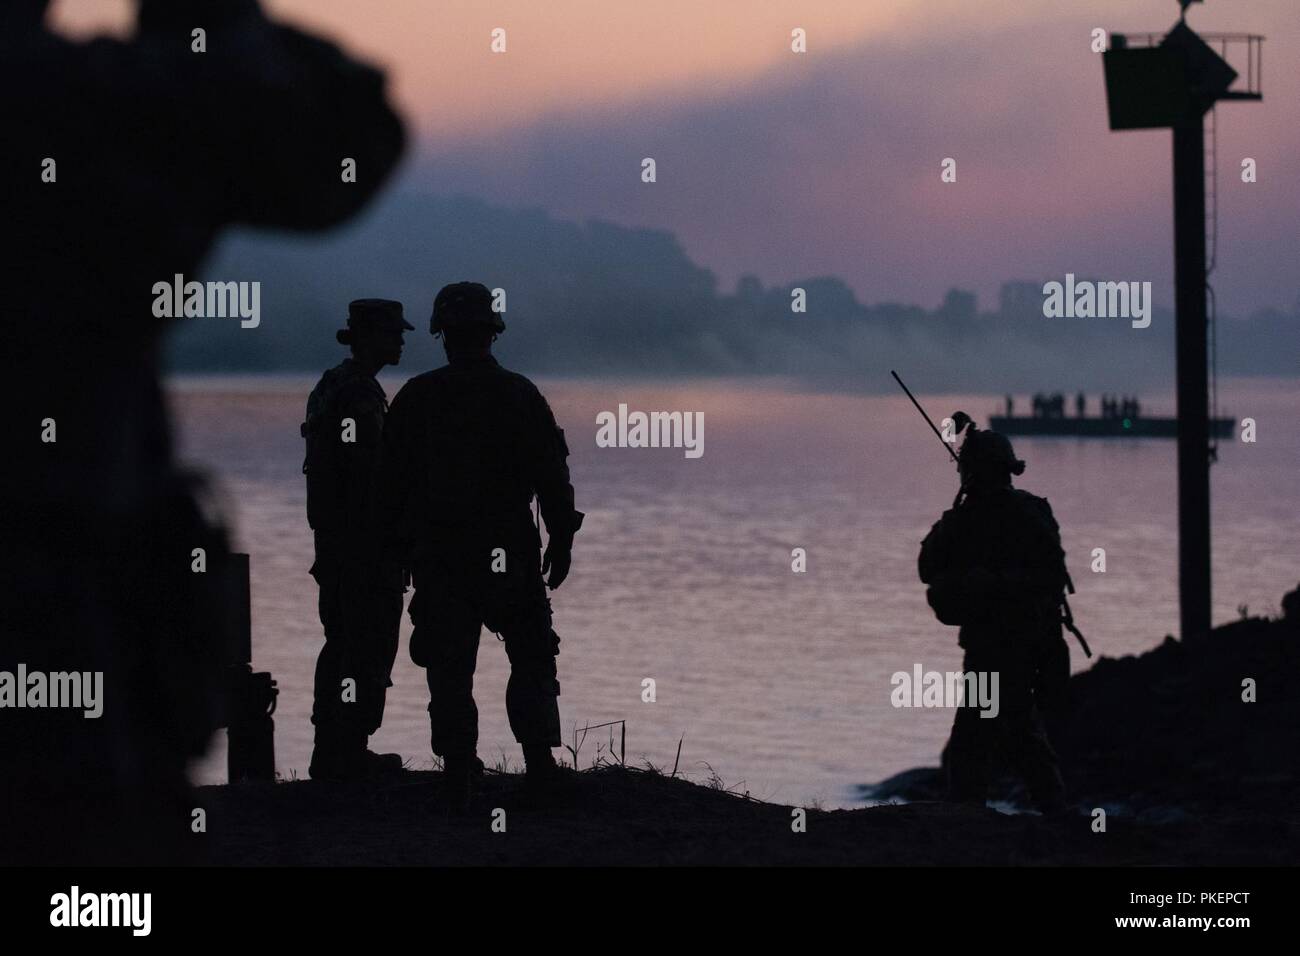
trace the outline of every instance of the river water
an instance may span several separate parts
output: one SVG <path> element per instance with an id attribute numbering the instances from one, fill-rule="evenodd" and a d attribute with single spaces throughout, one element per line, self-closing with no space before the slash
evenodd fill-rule
<path id="1" fill-rule="evenodd" d="M 587 513 L 569 580 L 553 597 L 562 650 L 559 660 L 565 735 L 584 725 L 626 720 L 627 760 L 672 768 L 681 742 L 680 772 L 790 804 L 851 805 L 852 785 L 936 761 L 951 722 L 950 710 L 892 708 L 890 676 L 897 671 L 959 669 L 956 632 L 933 619 L 916 576 L 918 542 L 955 494 L 956 471 L 904 396 L 816 393 L 777 381 L 640 382 L 539 380 L 569 440 L 578 507 Z M 320 637 L 298 431 L 312 377 L 182 377 L 169 383 L 182 457 L 204 465 L 221 480 L 239 548 L 251 553 L 254 663 L 279 681 L 275 752 L 280 773 L 304 778 L 311 748 L 311 677 Z M 1075 613 L 1098 656 L 1140 653 L 1177 631 L 1175 443 L 1161 440 L 1018 439 L 1017 452 L 1029 465 L 1018 485 L 1051 499 L 1076 584 Z M 1236 419 L 1255 418 L 1258 441 L 1224 440 L 1213 472 L 1214 621 L 1275 609 L 1300 576 L 1300 516 L 1295 491 L 1300 429 L 1300 386 L 1286 379 L 1221 382 L 1220 401 Z M 598 448 L 596 416 L 624 403 L 632 410 L 703 412 L 704 455 L 689 459 L 680 448 Z M 406 622 L 385 722 L 371 746 L 404 754 L 415 768 L 430 766 L 424 675 L 406 656 Z M 476 693 L 481 713 L 481 757 L 520 763 L 503 711 L 508 662 L 489 632 L 481 648 Z M 936 419 L 961 408 L 985 423 L 1001 396 L 921 396 Z M 204 783 L 224 780 L 224 734 L 194 773 Z M 584 768 L 609 746 L 608 730 L 589 733 L 577 756 Z M 1142 395 L 1147 413 L 1172 412 L 1171 395 Z M 1106 572 L 1090 571 L 1094 548 L 1105 548 Z M 807 572 L 792 572 L 794 548 L 806 550 Z M 645 680 L 654 680 L 655 702 L 643 701 Z M 382 379 L 391 397 L 403 378 Z"/>

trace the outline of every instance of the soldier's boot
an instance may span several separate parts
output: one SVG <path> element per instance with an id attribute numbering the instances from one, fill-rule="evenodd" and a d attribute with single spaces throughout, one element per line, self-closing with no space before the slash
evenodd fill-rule
<path id="1" fill-rule="evenodd" d="M 1044 763 L 1026 773 L 1031 798 L 1035 808 L 1045 815 L 1059 815 L 1065 813 L 1069 808 L 1063 779 L 1055 763 Z"/>
<path id="2" fill-rule="evenodd" d="M 1060 770 L 1057 756 L 1047 737 L 1040 720 L 1035 720 L 1016 742 L 1014 749 L 1019 771 L 1025 782 L 1034 808 L 1046 815 L 1060 814 L 1068 808 L 1065 785 Z"/>
<path id="3" fill-rule="evenodd" d="M 478 757 L 472 754 L 448 754 L 444 759 L 443 779 L 445 796 L 450 807 L 457 812 L 464 812 L 468 810 L 474 794 L 475 784 L 484 775 L 484 765 Z"/>
<path id="4" fill-rule="evenodd" d="M 519 644 L 507 641 L 507 651 L 511 656 L 511 673 L 507 686 L 507 714 L 511 728 L 523 748 L 527 783 L 531 789 L 550 788 L 563 777 L 551 750 L 560 744 L 558 700 L 559 686 L 555 673 L 554 643 L 548 640 L 544 645 L 528 644 L 521 650 Z M 554 632 L 548 630 L 548 636 L 553 638 Z"/>
<path id="5" fill-rule="evenodd" d="M 486 773 L 485 763 L 474 753 L 465 758 L 451 757 L 444 759 L 444 771 L 454 770 L 458 773 L 463 773 L 467 774 L 472 783 L 480 782 Z"/>
<path id="6" fill-rule="evenodd" d="M 349 735 L 333 721 L 327 722 L 317 719 L 314 745 L 308 772 L 311 778 L 317 780 L 334 780 L 341 779 L 349 775 L 354 761 L 352 757 L 358 744 L 364 748 L 364 739 L 357 741 L 349 739 Z"/>
<path id="7" fill-rule="evenodd" d="M 355 753 L 356 766 L 359 774 L 364 777 L 369 777 L 399 774 L 404 770 L 404 760 L 399 753 L 378 753 L 368 748 L 369 737 L 379 729 L 382 718 L 382 704 L 380 709 L 359 727 L 361 746 Z"/>
<path id="8" fill-rule="evenodd" d="M 318 745 L 313 751 L 308 770 L 309 777 L 314 780 L 338 780 L 344 778 L 343 759 L 336 752 L 322 750 Z"/>
<path id="9" fill-rule="evenodd" d="M 385 678 L 363 685 L 365 709 L 355 716 L 355 732 L 360 738 L 360 748 L 356 758 L 358 769 L 362 776 L 382 776 L 402 773 L 405 761 L 399 753 L 379 753 L 368 749 L 368 739 L 381 728 L 387 687 L 391 685 L 391 680 Z"/>
<path id="10" fill-rule="evenodd" d="M 366 776 L 376 776 L 399 773 L 404 769 L 404 759 L 399 753 L 378 753 L 367 749 L 362 752 L 360 762 Z"/>
<path id="11" fill-rule="evenodd" d="M 401 773 L 404 768 L 404 761 L 399 753 L 377 753 L 367 749 L 343 751 L 328 750 L 323 751 L 318 747 L 314 750 L 308 772 L 311 779 L 322 780 L 343 781 L 367 779 Z"/>
<path id="12" fill-rule="evenodd" d="M 318 725 L 314 749 L 308 773 L 312 779 L 341 781 L 363 779 L 402 772 L 404 761 L 400 754 L 392 753 L 379 754 L 366 748 L 366 735 L 354 731 Z"/>
<path id="13" fill-rule="evenodd" d="M 990 773 L 987 731 L 980 725 L 977 711 L 972 708 L 958 708 L 951 735 L 944 751 L 948 801 L 982 807 L 986 805 Z"/>
<path id="14" fill-rule="evenodd" d="M 528 789 L 537 793 L 554 793 L 568 778 L 564 770 L 556 763 L 549 743 L 523 745 L 526 772 L 525 779 Z"/>

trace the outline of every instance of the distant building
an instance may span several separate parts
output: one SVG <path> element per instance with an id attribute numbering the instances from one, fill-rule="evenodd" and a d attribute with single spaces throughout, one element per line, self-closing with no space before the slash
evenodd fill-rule
<path id="1" fill-rule="evenodd" d="M 745 274 L 740 277 L 737 284 L 736 295 L 739 299 L 748 303 L 754 303 L 760 301 L 764 291 L 761 281 L 755 276 L 751 274 Z"/>
<path id="2" fill-rule="evenodd" d="M 975 317 L 977 310 L 977 297 L 975 293 L 964 290 L 953 288 L 948 291 L 939 310 L 939 314 L 946 318 L 957 319 L 971 319 Z"/>
<path id="3" fill-rule="evenodd" d="M 1044 298 L 1042 283 L 1023 281 L 1011 281 L 1002 283 L 999 292 L 999 314 L 1003 317 L 1025 317 L 1036 314 L 1041 315 Z"/>

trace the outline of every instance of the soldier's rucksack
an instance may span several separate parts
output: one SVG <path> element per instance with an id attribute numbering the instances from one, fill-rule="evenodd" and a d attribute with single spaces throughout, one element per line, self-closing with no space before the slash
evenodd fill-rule
<path id="1" fill-rule="evenodd" d="M 945 513 L 923 541 L 918 567 L 922 581 L 927 584 L 927 601 L 941 623 L 958 627 L 996 616 L 1005 619 L 1040 614 L 1060 594 L 1066 579 L 1063 552 L 1060 547 L 1059 530 L 1046 501 L 1021 490 L 1008 489 L 1007 493 L 979 500 L 966 499 L 961 505 Z M 1037 583 L 1010 597 L 979 592 L 969 585 L 968 573 L 977 568 L 985 568 L 996 578 L 1004 574 L 1020 579 L 1035 579 Z"/>

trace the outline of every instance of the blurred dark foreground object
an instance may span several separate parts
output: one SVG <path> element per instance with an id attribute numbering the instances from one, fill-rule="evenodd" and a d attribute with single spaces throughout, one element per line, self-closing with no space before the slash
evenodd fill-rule
<path id="1" fill-rule="evenodd" d="M 168 320 L 153 315 L 154 283 L 192 279 L 220 231 L 233 223 L 313 231 L 341 222 L 365 206 L 390 174 L 404 147 L 403 125 L 386 101 L 383 76 L 325 42 L 265 20 L 255 0 L 145 2 L 133 40 L 72 43 L 43 28 L 44 2 L 8 4 L 0 37 L 0 174 L 6 186 L 0 231 L 0 315 L 4 338 L 0 361 L 6 463 L 0 478 L 0 672 L 103 674 L 103 715 L 66 708 L 0 708 L 0 863 L 157 863 L 201 857 L 205 836 L 192 827 L 196 807 L 186 779 L 186 763 L 204 753 L 220 718 L 229 607 L 215 573 L 228 553 L 224 525 L 206 499 L 203 482 L 175 466 L 156 361 Z M 191 52 L 191 29 L 206 29 L 206 53 Z M 343 160 L 356 160 L 357 182 L 342 182 Z M 273 282 L 275 275 L 213 278 Z M 209 571 L 194 570 L 200 548 Z"/>

